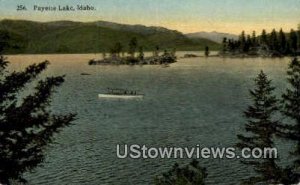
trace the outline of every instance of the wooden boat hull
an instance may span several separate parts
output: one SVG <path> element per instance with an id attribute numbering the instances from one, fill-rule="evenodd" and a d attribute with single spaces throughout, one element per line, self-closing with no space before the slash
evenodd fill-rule
<path id="1" fill-rule="evenodd" d="M 144 97 L 144 95 L 124 95 L 108 94 L 98 94 L 98 98 L 114 99 L 140 99 Z"/>

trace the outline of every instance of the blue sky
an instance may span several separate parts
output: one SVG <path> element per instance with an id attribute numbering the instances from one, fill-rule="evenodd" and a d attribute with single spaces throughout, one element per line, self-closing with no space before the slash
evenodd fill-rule
<path id="1" fill-rule="evenodd" d="M 292 28 L 296 28 L 300 21 L 300 0 L 13 0 L 0 0 L 0 19 L 8 18 L 13 19 L 24 19 L 42 21 L 64 20 L 85 21 L 91 21 L 102 20 L 130 24 L 141 24 L 151 26 L 162 26 L 172 29 L 176 29 L 185 33 L 201 31 L 214 31 L 234 33 L 238 33 L 242 30 L 249 32 L 255 30 L 259 32 L 264 28 L 269 31 L 273 28 L 279 29 L 282 28 L 287 32 Z M 91 5 L 95 7 L 97 11 L 92 11 L 84 12 L 80 11 L 70 12 L 61 12 L 59 11 L 42 13 L 33 10 L 33 5 L 44 6 L 70 5 L 75 6 L 79 4 L 86 5 Z M 18 4 L 25 5 L 29 11 L 23 12 L 15 11 Z"/>

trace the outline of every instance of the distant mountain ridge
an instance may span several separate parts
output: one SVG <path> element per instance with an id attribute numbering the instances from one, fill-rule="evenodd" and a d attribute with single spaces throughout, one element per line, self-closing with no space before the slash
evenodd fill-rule
<path id="1" fill-rule="evenodd" d="M 177 32 L 178 34 L 182 34 L 181 33 L 175 30 L 172 30 L 162 27 L 146 26 L 138 24 L 132 25 L 115 23 L 111 22 L 103 21 L 98 21 L 94 23 L 97 24 L 95 25 L 102 27 L 110 28 L 125 31 L 129 31 L 137 33 L 146 34 L 144 35 L 152 34 L 156 32 Z"/>
<path id="2" fill-rule="evenodd" d="M 129 40 L 134 37 L 136 37 L 138 41 L 138 45 L 144 47 L 144 51 L 151 51 L 158 45 L 162 51 L 164 49 L 189 50 L 203 50 L 207 45 L 213 50 L 217 50 L 220 48 L 220 44 L 207 39 L 199 38 L 188 38 L 182 33 L 175 30 L 171 30 L 161 27 L 149 27 L 141 25 L 131 25 L 121 24 L 103 21 L 87 22 L 60 21 L 48 22 L 38 22 L 22 20 L 10 20 L 6 19 L 1 21 L 0 22 L 0 31 L 8 32 L 10 37 L 10 47 L 4 52 L 9 53 L 86 53 L 109 52 L 109 51 L 117 41 L 121 43 L 124 51 L 127 51 Z"/>
<path id="3" fill-rule="evenodd" d="M 237 40 L 238 39 L 238 35 L 236 35 L 228 33 L 222 33 L 214 31 L 215 32 L 200 32 L 185 34 L 188 38 L 203 38 L 208 39 L 215 42 L 220 43 L 222 43 L 224 37 L 228 38 L 226 39 L 230 39 Z"/>

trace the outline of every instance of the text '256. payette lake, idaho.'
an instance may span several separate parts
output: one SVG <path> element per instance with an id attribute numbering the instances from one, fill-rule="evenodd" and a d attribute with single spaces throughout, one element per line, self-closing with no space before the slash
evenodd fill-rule
<path id="1" fill-rule="evenodd" d="M 97 9 L 94 6 L 90 5 L 65 5 L 49 6 L 44 6 L 34 5 L 33 8 L 34 11 L 44 12 L 53 11 L 93 11 Z"/>

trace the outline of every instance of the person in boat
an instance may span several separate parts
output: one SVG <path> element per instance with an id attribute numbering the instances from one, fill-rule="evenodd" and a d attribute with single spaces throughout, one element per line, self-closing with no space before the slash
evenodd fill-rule
<path id="1" fill-rule="evenodd" d="M 107 88 L 107 92 L 108 94 L 119 95 L 137 95 L 137 91 L 135 90 L 118 89 Z"/>

